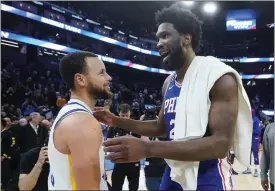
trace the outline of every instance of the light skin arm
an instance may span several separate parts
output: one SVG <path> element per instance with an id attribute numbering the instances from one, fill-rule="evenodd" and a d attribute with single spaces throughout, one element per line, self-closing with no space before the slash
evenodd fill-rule
<path id="1" fill-rule="evenodd" d="M 37 163 L 29 174 L 20 174 L 19 178 L 19 182 L 18 185 L 20 190 L 32 190 L 35 186 L 37 183 L 39 177 L 42 170 L 42 166 L 38 164 Z"/>
<path id="2" fill-rule="evenodd" d="M 19 179 L 18 186 L 20 190 L 32 190 L 35 186 L 37 183 L 39 177 L 42 170 L 43 165 L 48 156 L 47 153 L 47 147 L 43 147 L 40 151 L 38 160 L 35 165 L 32 169 L 30 173 L 28 174 L 20 174 Z"/>
<path id="3" fill-rule="evenodd" d="M 164 111 L 164 104 L 162 104 L 162 107 L 159 113 L 158 118 L 157 120 L 151 120 L 145 121 L 135 120 L 117 117 L 115 117 L 113 122 L 115 126 L 117 126 L 128 131 L 141 135 L 151 137 L 161 137 L 165 136 L 165 130 Z M 162 90 L 162 95 L 164 95 L 169 84 L 170 77 L 171 76 L 167 77 L 163 85 Z"/>
<path id="4" fill-rule="evenodd" d="M 72 164 L 72 169 L 76 183 L 76 190 L 100 190 L 100 184 L 101 178 L 100 167 L 99 150 L 102 144 L 102 134 L 100 124 L 92 117 L 88 114 L 84 113 L 76 113 L 75 115 L 69 116 L 65 123 L 60 125 L 67 125 L 65 137 L 67 141 L 67 145 L 69 149 L 71 154 Z"/>
<path id="5" fill-rule="evenodd" d="M 118 152 L 109 154 L 106 158 L 118 163 L 130 162 L 152 157 L 183 161 L 201 161 L 226 157 L 229 151 L 231 146 L 238 114 L 238 86 L 235 77 L 229 74 L 226 74 L 216 81 L 210 92 L 211 106 L 209 114 L 209 118 L 208 127 L 210 131 L 210 136 L 186 141 L 155 141 L 149 142 L 136 139 L 129 137 L 119 137 L 113 140 L 109 140 L 104 143 L 106 152 Z M 119 153 L 118 151 L 123 151 L 123 154 Z"/>

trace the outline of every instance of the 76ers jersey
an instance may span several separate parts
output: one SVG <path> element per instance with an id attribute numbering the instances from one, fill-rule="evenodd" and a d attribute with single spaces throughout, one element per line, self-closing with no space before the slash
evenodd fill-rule
<path id="1" fill-rule="evenodd" d="M 232 172 L 231 165 L 227 157 L 223 159 L 217 159 L 202 161 L 200 161 L 198 173 L 197 186 L 197 190 L 232 190 L 232 182 L 231 178 Z M 173 140 L 174 136 L 174 126 L 175 122 L 176 106 L 179 96 L 181 89 L 181 84 L 176 81 L 176 74 L 171 79 L 164 98 L 164 109 L 165 129 L 168 142 L 169 141 Z M 179 184 L 171 180 L 170 175 L 171 169 L 167 164 L 164 174 L 160 188 L 160 190 L 185 190 Z M 205 136 L 209 136 L 209 131 L 208 127 Z"/>

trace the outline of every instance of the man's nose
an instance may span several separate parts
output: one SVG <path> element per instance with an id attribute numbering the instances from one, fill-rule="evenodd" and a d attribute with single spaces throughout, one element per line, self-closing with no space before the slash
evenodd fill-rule
<path id="1" fill-rule="evenodd" d="M 156 47 L 157 47 L 158 51 L 159 50 L 163 47 L 163 42 L 160 40 L 159 40 Z"/>

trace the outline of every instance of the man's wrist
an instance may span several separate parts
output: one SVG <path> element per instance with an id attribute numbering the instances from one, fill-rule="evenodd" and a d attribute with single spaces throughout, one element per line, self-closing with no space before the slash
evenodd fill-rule
<path id="1" fill-rule="evenodd" d="M 37 167 L 41 170 L 42 170 L 43 164 L 42 164 L 39 162 L 38 162 L 34 165 Z"/>
<path id="2" fill-rule="evenodd" d="M 261 180 L 268 180 L 268 176 L 267 173 L 262 173 L 264 172 L 260 173 Z"/>
<path id="3" fill-rule="evenodd" d="M 152 145 L 153 141 L 144 141 L 143 139 L 145 151 L 145 158 L 152 158 L 153 156 L 152 149 Z"/>
<path id="4" fill-rule="evenodd" d="M 112 121 L 112 125 L 114 126 L 118 126 L 118 125 L 120 118 L 121 117 L 115 116 Z"/>

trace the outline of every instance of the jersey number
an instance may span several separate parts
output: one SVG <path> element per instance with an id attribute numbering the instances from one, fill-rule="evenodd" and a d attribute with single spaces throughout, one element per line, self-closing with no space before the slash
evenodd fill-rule
<path id="1" fill-rule="evenodd" d="M 173 140 L 174 138 L 174 127 L 175 121 L 173 118 L 170 122 L 170 126 L 173 128 L 171 128 L 169 138 Z"/>

